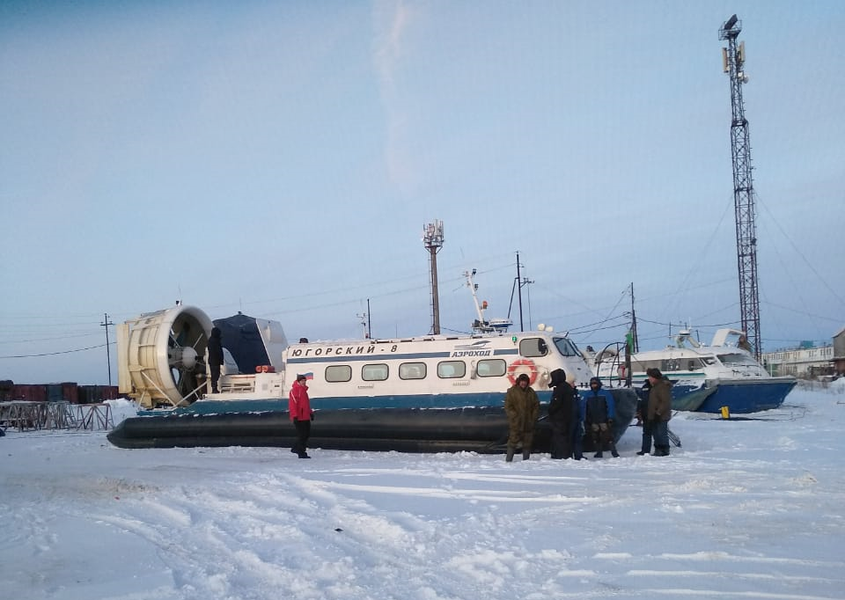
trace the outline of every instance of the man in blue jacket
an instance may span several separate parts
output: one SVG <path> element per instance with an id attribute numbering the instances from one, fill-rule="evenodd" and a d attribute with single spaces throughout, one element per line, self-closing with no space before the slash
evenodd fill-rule
<path id="1" fill-rule="evenodd" d="M 586 416 L 585 421 L 587 432 L 591 435 L 596 451 L 594 458 L 602 458 L 604 446 L 609 446 L 613 457 L 619 457 L 615 444 L 612 427 L 615 416 L 615 401 L 609 392 L 602 390 L 601 381 L 596 376 L 590 379 L 590 391 L 585 393 Z"/>

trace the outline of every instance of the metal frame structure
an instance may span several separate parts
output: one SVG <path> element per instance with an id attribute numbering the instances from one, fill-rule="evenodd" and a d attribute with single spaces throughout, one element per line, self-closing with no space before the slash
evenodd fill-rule
<path id="1" fill-rule="evenodd" d="M 742 28 L 741 21 L 734 15 L 719 29 L 719 39 L 727 41 L 728 45 L 723 51 L 723 68 L 729 77 L 732 109 L 732 118 L 730 131 L 733 173 L 740 308 L 741 312 L 741 326 L 751 344 L 753 353 L 759 361 L 762 352 L 761 341 L 757 259 L 756 214 L 751 161 L 751 150 L 748 123 L 745 114 L 742 87 L 749 80 L 744 70 L 745 56 L 744 43 L 737 44 L 737 38 Z"/>

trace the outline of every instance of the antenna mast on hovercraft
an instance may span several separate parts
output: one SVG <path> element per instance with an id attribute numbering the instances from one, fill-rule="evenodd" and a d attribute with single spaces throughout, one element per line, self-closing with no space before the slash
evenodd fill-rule
<path id="1" fill-rule="evenodd" d="M 479 286 L 472 281 L 477 271 L 473 268 L 471 272 L 463 272 L 467 280 L 467 285 L 471 292 L 478 318 L 473 322 L 472 327 L 473 333 L 484 334 L 497 332 L 502 333 L 507 332 L 508 328 L 514 323 L 509 319 L 494 319 L 486 320 L 484 311 L 488 308 L 488 304 L 486 300 L 479 304 L 476 292 Z"/>

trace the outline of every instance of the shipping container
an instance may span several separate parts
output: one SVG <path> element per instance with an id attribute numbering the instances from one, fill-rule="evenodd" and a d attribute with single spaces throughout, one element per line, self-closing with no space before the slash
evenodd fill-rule
<path id="1" fill-rule="evenodd" d="M 11 400 L 24 400 L 42 402 L 47 402 L 47 386 L 40 384 L 17 384 L 13 386 L 13 388 Z"/>
<path id="2" fill-rule="evenodd" d="M 119 398 L 118 386 L 92 385 L 83 385 L 78 387 L 79 403 L 84 404 L 97 403 L 101 403 L 107 400 L 113 400 Z"/>
<path id="3" fill-rule="evenodd" d="M 73 404 L 78 404 L 79 402 L 78 386 L 76 382 L 64 382 L 61 384 L 62 388 L 62 400 L 69 402 Z"/>

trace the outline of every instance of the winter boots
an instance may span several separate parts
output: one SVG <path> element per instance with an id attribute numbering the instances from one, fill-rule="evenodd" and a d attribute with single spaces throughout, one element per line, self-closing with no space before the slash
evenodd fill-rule
<path id="1" fill-rule="evenodd" d="M 654 451 L 651 455 L 656 456 L 670 456 L 670 450 L 668 446 L 655 446 Z M 645 449 L 644 449 L 636 453 L 639 456 L 647 455 L 651 453 Z"/>
<path id="2" fill-rule="evenodd" d="M 506 453 L 506 462 L 512 462 L 515 454 L 515 448 L 508 445 Z M 530 450 L 523 449 L 522 457 L 524 461 L 530 459 Z"/>

